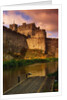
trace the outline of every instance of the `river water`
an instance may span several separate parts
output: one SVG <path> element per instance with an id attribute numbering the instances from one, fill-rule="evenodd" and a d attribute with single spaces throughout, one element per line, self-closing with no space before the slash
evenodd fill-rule
<path id="1" fill-rule="evenodd" d="M 27 76 L 29 77 L 42 76 L 46 76 L 47 74 L 56 72 L 58 68 L 58 62 L 50 62 L 46 63 L 38 63 L 26 66 L 17 68 L 12 70 L 11 68 L 11 70 L 7 70 L 3 72 L 3 92 L 7 90 L 12 87 L 18 83 L 18 75 L 20 77 L 20 81 L 25 79 L 26 78 L 26 74 L 29 73 L 30 73 L 32 74 Z"/>

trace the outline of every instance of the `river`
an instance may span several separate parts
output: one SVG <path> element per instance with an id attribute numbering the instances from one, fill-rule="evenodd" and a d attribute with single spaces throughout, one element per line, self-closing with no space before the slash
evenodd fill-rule
<path id="1" fill-rule="evenodd" d="M 10 69 L 12 70 L 5 70 L 3 73 L 3 92 L 7 90 L 12 87 L 18 83 L 18 75 L 20 77 L 20 81 L 25 79 L 26 78 L 26 74 L 29 73 L 30 73 L 32 74 L 27 76 L 29 77 L 42 76 L 46 76 L 47 74 L 56 72 L 58 68 L 58 62 L 50 62 L 46 63 L 38 63 L 26 66 L 13 69 L 14 70 Z"/>

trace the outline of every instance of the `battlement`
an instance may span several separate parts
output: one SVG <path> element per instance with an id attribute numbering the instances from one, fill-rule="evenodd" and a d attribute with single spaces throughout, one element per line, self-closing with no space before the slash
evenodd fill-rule
<path id="1" fill-rule="evenodd" d="M 16 24 L 10 24 L 9 27 L 11 30 L 16 31 L 17 31 L 17 29 L 18 25 Z"/>
<path id="2" fill-rule="evenodd" d="M 22 26 L 23 28 L 34 29 L 36 28 L 35 23 L 31 23 L 29 24 L 23 23 Z"/>
<path id="3" fill-rule="evenodd" d="M 22 25 L 18 26 L 17 24 L 10 24 L 9 26 L 11 30 L 18 32 L 21 34 L 25 35 L 26 36 L 36 37 L 36 34 L 42 34 L 41 36 L 43 35 L 43 36 L 46 36 L 45 34 L 46 34 L 46 31 L 44 29 L 40 29 L 40 27 L 36 27 L 35 23 L 29 23 L 29 24 L 24 23 Z M 43 33 L 43 34 L 42 33 Z M 40 37 L 40 36 L 39 36 Z"/>
<path id="4" fill-rule="evenodd" d="M 29 30 L 39 30 L 40 28 L 41 27 L 36 27 L 35 23 L 32 23 L 28 24 L 24 23 L 17 28 L 19 29 L 26 30 L 24 29 Z"/>
<path id="5" fill-rule="evenodd" d="M 10 29 L 15 30 L 15 28 L 18 29 L 16 28 L 21 28 L 22 30 L 25 29 L 33 29 L 31 30 L 35 29 L 39 29 L 39 27 L 37 28 L 35 24 L 36 23 L 25 24 L 27 23 L 21 23 L 23 24 L 19 26 L 16 24 L 10 24 L 9 27 Z"/>
<path id="6" fill-rule="evenodd" d="M 36 27 L 35 23 L 31 23 L 27 24 L 25 23 L 21 23 L 23 24 L 19 26 L 16 24 L 10 24 L 9 27 L 11 30 L 18 31 L 19 29 L 22 30 L 30 30 L 41 31 L 46 31 L 44 30 L 45 29 L 41 30 L 40 27 Z"/>
<path id="7" fill-rule="evenodd" d="M 14 52 L 12 51 L 16 52 L 20 52 L 23 51 L 21 50 L 25 48 L 28 49 L 37 50 L 41 50 L 44 52 L 42 53 L 47 53 L 49 57 L 50 56 L 52 55 L 54 58 L 55 56 L 58 57 L 58 39 L 51 38 L 47 38 L 46 35 L 46 30 L 42 29 L 39 28 L 41 27 L 36 27 L 35 23 L 31 23 L 29 24 L 23 23 L 22 25 L 18 26 L 18 25 L 14 23 L 15 24 L 10 24 L 9 27 L 11 28 L 8 29 L 4 27 L 3 28 L 3 32 L 5 33 L 4 36 L 4 48 L 8 47 L 8 49 L 9 47 L 8 52 Z M 6 40 L 7 37 L 7 42 Z M 10 46 L 9 44 L 10 42 Z"/>

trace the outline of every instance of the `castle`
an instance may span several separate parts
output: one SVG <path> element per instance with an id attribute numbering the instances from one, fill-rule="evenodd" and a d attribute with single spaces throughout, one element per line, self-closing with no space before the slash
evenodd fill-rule
<path id="1" fill-rule="evenodd" d="M 47 38 L 46 35 L 46 31 L 44 29 L 40 29 L 40 27 L 36 27 L 35 23 L 31 23 L 29 24 L 23 23 L 22 25 L 18 26 L 18 25 L 14 23 L 15 24 L 10 24 L 9 27 L 9 29 L 5 27 L 3 29 L 4 31 L 2 32 L 6 33 L 4 35 L 4 48 L 5 46 L 10 49 L 6 51 L 18 52 L 22 51 L 23 48 L 27 49 L 40 50 L 45 54 L 48 53 L 46 54 L 52 53 L 53 55 L 57 55 L 58 51 L 57 52 L 58 48 L 58 39 Z M 7 38 L 7 42 L 6 40 Z"/>
<path id="2" fill-rule="evenodd" d="M 13 24 L 9 26 L 11 30 L 18 32 L 28 37 L 27 40 L 28 45 L 29 49 L 39 49 L 43 51 L 44 52 L 46 52 L 46 31 L 45 30 L 41 30 L 40 27 L 36 27 L 35 24 L 35 23 L 28 24 L 24 23 L 20 26 L 19 26 L 15 24 Z"/>

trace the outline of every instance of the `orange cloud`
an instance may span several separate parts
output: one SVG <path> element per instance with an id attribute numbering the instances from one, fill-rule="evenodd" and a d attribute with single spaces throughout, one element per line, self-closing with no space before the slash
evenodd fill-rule
<path id="1" fill-rule="evenodd" d="M 47 37 L 52 36 L 52 34 L 47 32 Z"/>
<path id="2" fill-rule="evenodd" d="M 23 10 L 19 12 L 23 12 L 30 16 L 32 18 L 32 22 L 35 22 L 37 26 L 40 25 L 40 27 L 46 29 L 48 31 L 56 31 L 57 33 L 58 29 L 58 9 L 48 9 L 44 10 Z"/>
<path id="3" fill-rule="evenodd" d="M 12 12 L 10 12 L 7 14 L 3 14 L 3 21 L 6 25 L 13 24 L 14 20 L 15 22 L 15 23 L 20 25 L 25 22 L 27 22 L 25 19 L 20 16 L 15 14 L 15 13 L 11 11 Z"/>
<path id="4" fill-rule="evenodd" d="M 8 11 L 8 14 L 4 14 L 3 17 L 3 21 L 4 19 L 5 24 L 12 24 L 15 19 L 15 23 L 20 25 L 21 24 L 25 22 L 28 23 L 34 22 L 36 25 L 36 26 L 40 26 L 41 29 L 45 29 L 46 31 L 51 32 L 55 34 L 59 33 L 58 32 L 58 9 L 44 9 L 40 10 L 16 10 Z M 24 14 L 29 16 L 31 19 L 31 20 L 27 21 L 29 20 L 27 20 L 22 16 L 19 14 L 17 16 L 15 12 L 17 11 L 21 13 L 21 14 L 24 13 Z"/>

